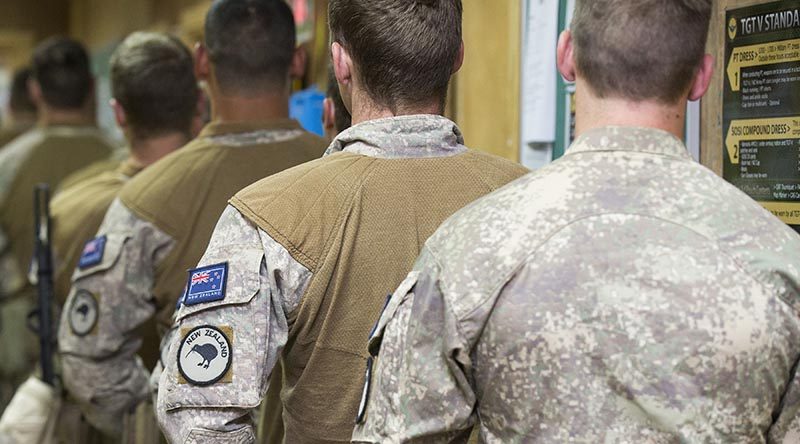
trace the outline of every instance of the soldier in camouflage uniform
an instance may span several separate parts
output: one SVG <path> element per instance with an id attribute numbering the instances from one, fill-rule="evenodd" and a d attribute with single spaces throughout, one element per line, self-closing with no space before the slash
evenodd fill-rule
<path id="1" fill-rule="evenodd" d="M 302 58 L 295 45 L 295 27 L 291 11 L 285 2 L 220 0 L 213 3 L 206 18 L 205 44 L 198 47 L 194 69 L 200 78 L 208 83 L 214 117 L 197 139 L 138 174 L 126 184 L 111 205 L 98 232 L 93 249 L 76 271 L 58 334 L 65 386 L 80 404 L 88 420 L 106 433 L 120 435 L 124 413 L 133 410 L 141 401 L 150 399 L 149 372 L 137 356 L 139 347 L 158 351 L 158 342 L 143 342 L 148 320 L 156 320 L 163 335 L 172 323 L 173 311 L 185 285 L 183 274 L 199 260 L 219 216 L 232 195 L 255 180 L 322 156 L 324 144 L 287 117 L 290 77 L 302 74 Z M 87 305 L 96 315 L 90 324 L 84 321 Z"/>
<path id="2" fill-rule="evenodd" d="M 638 1 L 578 0 L 572 30 L 562 35 L 558 49 L 560 71 L 568 80 L 577 80 L 577 138 L 564 158 L 473 204 L 449 220 L 430 238 L 414 269 L 392 297 L 368 346 L 376 361 L 365 418 L 354 433 L 354 442 L 457 442 L 458 435 L 478 422 L 483 443 L 725 443 L 800 442 L 800 380 L 796 372 L 800 349 L 800 237 L 748 197 L 691 159 L 681 140 L 687 99 L 699 100 L 710 82 L 713 61 L 703 53 L 711 10 L 711 0 Z"/>
<path id="3" fill-rule="evenodd" d="M 54 280 L 56 305 L 58 313 L 69 292 L 72 271 L 79 267 L 81 256 L 88 257 L 99 245 L 89 242 L 97 231 L 110 204 L 125 183 L 147 166 L 185 144 L 192 138 L 191 129 L 198 105 L 198 89 L 193 70 L 192 54 L 177 38 L 155 33 L 135 33 L 128 37 L 116 50 L 111 60 L 111 73 L 112 105 L 118 126 L 123 129 L 129 144 L 129 157 L 117 170 L 102 172 L 68 187 L 58 194 L 51 203 L 52 227 L 52 240 L 55 270 Z M 103 437 L 95 430 L 91 430 L 81 418 L 77 406 L 67 400 L 61 402 L 61 411 L 56 433 L 56 442 L 71 443 L 100 443 Z M 88 307 L 81 325 L 89 325 L 96 314 Z M 145 362 L 154 365 L 158 354 L 142 357 Z M 23 432 L 11 429 L 8 433 Z M 12 428 L 20 424 L 11 423 Z M 30 428 L 30 422 L 24 428 Z"/>
<path id="4" fill-rule="evenodd" d="M 286 443 L 349 442 L 360 399 L 367 359 L 365 342 L 389 294 L 410 269 L 422 243 L 444 219 L 463 206 L 528 172 L 521 165 L 466 148 L 458 126 L 442 116 L 450 76 L 461 66 L 461 0 L 409 0 L 402 5 L 394 0 L 332 0 L 329 5 L 334 67 L 344 102 L 352 113 L 353 126 L 337 136 L 324 157 L 260 181 L 235 195 L 220 219 L 199 268 L 189 271 L 187 291 L 177 315 L 177 331 L 167 349 L 158 398 L 159 423 L 171 442 L 253 443 L 252 411 L 268 393 L 268 381 L 282 377 L 281 397 Z M 272 371 L 280 361 L 281 372 Z"/>
<path id="5" fill-rule="evenodd" d="M 10 91 L 10 97 L 8 107 L 8 112 L 3 116 L 2 127 L 0 127 L 0 152 L 4 146 L 28 130 L 35 124 L 37 116 L 36 111 L 36 107 L 29 93 L 28 86 L 28 82 L 31 76 L 32 68 L 26 67 L 15 71 L 12 80 Z"/>
<path id="6" fill-rule="evenodd" d="M 110 156 L 113 150 L 112 146 L 94 124 L 93 82 L 88 54 L 80 43 L 66 38 L 55 37 L 42 42 L 36 49 L 32 58 L 32 79 L 29 83 L 32 98 L 37 107 L 38 125 L 6 145 L 0 153 L 0 319 L 0 357 L 0 409 L 4 407 L 18 384 L 28 377 L 38 356 L 38 341 L 26 327 L 26 318 L 33 305 L 35 290 L 25 279 L 33 256 L 34 237 L 33 192 L 36 183 L 47 183 L 54 190 L 66 176 L 93 162 Z"/>

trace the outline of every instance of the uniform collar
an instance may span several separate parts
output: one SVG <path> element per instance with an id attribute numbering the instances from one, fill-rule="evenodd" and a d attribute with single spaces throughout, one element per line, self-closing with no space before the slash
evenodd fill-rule
<path id="1" fill-rule="evenodd" d="M 654 128 L 610 126 L 590 130 L 579 137 L 571 146 L 568 151 L 568 155 L 586 152 L 634 152 L 659 155 L 687 160 L 692 159 L 682 141 L 670 133 Z"/>
<path id="2" fill-rule="evenodd" d="M 45 136 L 60 137 L 98 136 L 103 137 L 103 134 L 101 130 L 95 126 L 89 125 L 79 125 L 57 124 L 35 127 L 39 131 Z"/>
<path id="3" fill-rule="evenodd" d="M 276 130 L 297 130 L 302 129 L 296 120 L 286 118 L 260 122 L 223 122 L 213 121 L 206 125 L 197 138 L 205 138 L 233 134 L 240 134 Z"/>
<path id="4" fill-rule="evenodd" d="M 135 162 L 130 156 L 120 163 L 116 170 L 120 174 L 129 178 L 133 177 L 144 169 L 144 167 Z"/>
<path id="5" fill-rule="evenodd" d="M 325 155 L 343 151 L 378 158 L 407 158 L 444 157 L 456 155 L 466 151 L 462 134 L 455 123 L 444 117 L 436 115 L 411 115 L 370 120 L 356 125 L 339 134 L 327 150 Z"/>

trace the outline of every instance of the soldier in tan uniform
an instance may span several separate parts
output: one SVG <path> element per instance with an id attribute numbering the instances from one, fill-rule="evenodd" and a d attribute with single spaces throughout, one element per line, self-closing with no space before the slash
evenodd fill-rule
<path id="1" fill-rule="evenodd" d="M 0 150 L 11 141 L 31 128 L 35 123 L 37 118 L 36 107 L 30 96 L 28 88 L 28 83 L 31 76 L 31 70 L 28 66 L 15 71 L 12 80 L 10 92 L 10 97 L 7 112 L 3 117 L 3 124 L 0 128 Z"/>
<path id="2" fill-rule="evenodd" d="M 191 129 L 198 105 L 198 89 L 193 70 L 192 54 L 177 38 L 155 33 L 135 33 L 125 39 L 112 56 L 111 71 L 112 106 L 118 124 L 125 134 L 129 145 L 129 158 L 116 170 L 103 172 L 69 187 L 57 195 L 51 203 L 52 229 L 52 242 L 56 266 L 55 281 L 56 306 L 60 309 L 67 297 L 72 271 L 90 263 L 100 249 L 103 240 L 92 240 L 109 206 L 123 185 L 144 168 L 188 142 L 192 138 Z M 94 443 L 104 439 L 99 433 L 86 427 L 75 404 L 62 401 L 60 416 L 55 438 L 62 443 Z M 7 433 L 23 443 L 27 437 L 17 421 L 4 417 L 0 424 L 0 434 Z M 96 313 L 87 308 L 86 315 L 81 325 L 89 325 Z M 156 356 L 143 356 L 143 360 L 153 366 L 157 360 Z M 19 404 L 16 397 L 13 406 L 31 408 L 31 404 Z M 17 394 L 23 397 L 36 398 L 33 394 Z"/>
<path id="3" fill-rule="evenodd" d="M 353 126 L 336 137 L 325 157 L 263 180 L 236 194 L 223 214 L 199 267 L 188 272 L 186 293 L 177 315 L 177 332 L 163 354 L 165 361 L 158 399 L 159 422 L 171 442 L 246 443 L 255 441 L 251 413 L 266 394 L 270 378 L 282 378 L 283 423 L 286 443 L 349 442 L 359 403 L 367 358 L 365 343 L 389 293 L 409 270 L 424 241 L 446 217 L 473 200 L 503 186 L 528 171 L 518 164 L 466 148 L 459 128 L 441 115 L 450 77 L 460 67 L 463 55 L 460 0 L 408 1 L 408 8 L 397 8 L 395 0 L 331 0 L 329 7 L 334 67 L 344 102 L 352 113 Z M 272 371 L 280 360 L 282 372 Z"/>
<path id="4" fill-rule="evenodd" d="M 690 158 L 682 139 L 687 100 L 699 100 L 710 83 L 713 61 L 704 51 L 712 0 L 638 1 L 578 0 L 572 30 L 562 34 L 558 49 L 559 69 L 568 80 L 577 80 L 577 139 L 563 159 L 468 207 L 446 222 L 429 240 L 412 273 L 395 292 L 370 341 L 370 351 L 377 359 L 364 423 L 357 428 L 353 441 L 377 443 L 413 442 L 446 443 L 478 422 L 483 442 L 498 443 L 800 443 L 800 379 L 796 373 L 800 350 L 800 237 L 750 198 Z"/>
<path id="5" fill-rule="evenodd" d="M 289 77 L 301 74 L 303 58 L 295 48 L 295 27 L 291 11 L 284 2 L 219 0 L 212 5 L 206 19 L 205 44 L 198 46 L 195 67 L 199 78 L 207 81 L 213 109 L 212 122 L 187 146 L 167 156 L 129 181 L 112 203 L 96 236 L 103 240 L 91 262 L 75 271 L 73 285 L 62 315 L 59 336 L 65 386 L 78 401 L 90 422 L 108 434 L 120 434 L 122 415 L 150 397 L 149 372 L 136 354 L 140 347 L 157 351 L 158 343 L 143 343 L 141 330 L 146 322 L 156 319 L 163 335 L 171 325 L 174 308 L 185 287 L 185 271 L 197 263 L 230 196 L 254 181 L 321 156 L 325 147 L 320 139 L 305 132 L 288 117 Z M 83 305 L 97 308 L 91 329 L 83 323 Z"/>
<path id="6" fill-rule="evenodd" d="M 78 42 L 64 38 L 52 38 L 39 45 L 33 56 L 32 67 L 31 94 L 38 111 L 38 125 L 9 144 L 0 153 L 0 309 L 2 317 L 0 340 L 0 375 L 2 379 L 4 397 L 13 393 L 13 389 L 28 376 L 37 357 L 38 349 L 34 336 L 26 329 L 25 320 L 33 302 L 33 289 L 24 278 L 33 256 L 33 188 L 38 183 L 48 183 L 53 190 L 64 177 L 86 165 L 109 156 L 112 151 L 111 145 L 94 125 L 93 82 L 87 52 Z"/>

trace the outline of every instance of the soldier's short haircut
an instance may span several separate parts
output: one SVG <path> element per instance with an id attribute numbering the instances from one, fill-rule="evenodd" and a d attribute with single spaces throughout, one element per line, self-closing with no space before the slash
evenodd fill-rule
<path id="1" fill-rule="evenodd" d="M 335 117 L 334 125 L 337 132 L 342 132 L 350 127 L 352 123 L 352 117 L 343 102 L 337 80 L 332 66 L 329 66 L 328 71 L 328 87 L 326 92 L 326 96 L 331 99 L 334 107 Z"/>
<path id="2" fill-rule="evenodd" d="M 394 111 L 404 107 L 429 104 L 437 100 L 443 107 L 454 65 L 459 53 L 462 37 L 462 1 L 457 0 L 329 0 L 329 21 L 333 39 L 346 49 L 357 66 L 356 72 L 366 91 L 375 102 Z"/>
<path id="3" fill-rule="evenodd" d="M 36 113 L 36 107 L 30 96 L 28 86 L 28 82 L 32 74 L 31 68 L 25 67 L 14 72 L 12 80 L 10 95 L 9 107 L 13 112 L 20 113 Z"/>
<path id="4" fill-rule="evenodd" d="M 296 31 L 294 19 L 291 9 L 283 0 L 216 0 L 209 9 L 205 24 L 205 42 L 220 88 L 229 93 L 260 91 L 265 87 L 282 88 L 287 84 L 289 71 L 296 45 Z"/>
<path id="5" fill-rule="evenodd" d="M 84 47 L 77 41 L 64 37 L 52 37 L 39 44 L 34 52 L 32 59 L 32 69 L 33 77 L 40 86 L 44 102 L 50 106 L 61 109 L 77 109 L 84 106 L 92 91 L 93 83 L 89 57 Z"/>
<path id="6" fill-rule="evenodd" d="M 712 7 L 712 0 L 647 0 L 631 1 L 609 0 L 577 0 L 574 18 L 571 29 L 574 39 L 577 70 L 584 77 L 595 94 L 602 98 L 611 97 L 640 101 L 653 100 L 665 103 L 675 103 L 687 92 L 700 65 L 704 53 Z"/>
<path id="7" fill-rule="evenodd" d="M 111 59 L 111 83 L 112 95 L 123 108 L 134 137 L 146 138 L 178 131 L 189 135 L 195 113 L 199 91 L 194 73 L 192 54 L 177 38 L 165 34 L 150 32 L 136 32 L 127 37 L 114 52 Z"/>

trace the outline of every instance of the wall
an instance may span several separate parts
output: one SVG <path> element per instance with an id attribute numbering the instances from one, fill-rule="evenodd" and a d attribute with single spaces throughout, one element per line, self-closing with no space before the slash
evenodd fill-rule
<path id="1" fill-rule="evenodd" d="M 520 18 L 521 0 L 481 1 L 464 1 L 464 20 L 463 27 L 465 46 L 465 63 L 456 78 L 454 99 L 455 117 L 465 136 L 467 145 L 513 160 L 519 160 L 519 106 L 520 84 Z"/>

